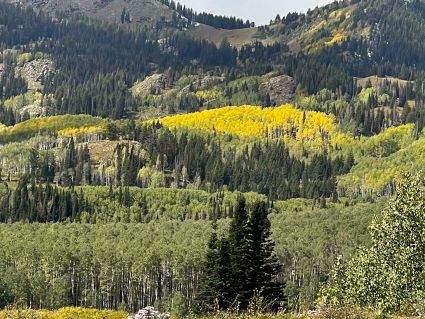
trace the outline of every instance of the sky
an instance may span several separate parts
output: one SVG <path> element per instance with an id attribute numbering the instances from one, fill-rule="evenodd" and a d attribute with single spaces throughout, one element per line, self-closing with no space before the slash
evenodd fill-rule
<path id="1" fill-rule="evenodd" d="M 332 2 L 329 0 L 181 0 L 176 1 L 194 9 L 195 11 L 213 13 L 218 15 L 235 16 L 244 20 L 248 19 L 255 22 L 258 25 L 268 24 L 271 19 L 276 17 L 278 12 L 281 16 L 285 15 L 289 12 L 306 12 L 309 8 L 313 8 Z"/>

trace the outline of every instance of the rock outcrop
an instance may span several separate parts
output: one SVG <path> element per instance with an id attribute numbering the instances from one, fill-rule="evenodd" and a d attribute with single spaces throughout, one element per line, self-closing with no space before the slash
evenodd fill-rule
<path id="1" fill-rule="evenodd" d="M 153 95 L 159 95 L 166 87 L 166 76 L 163 74 L 154 74 L 152 75 L 147 77 L 142 81 L 137 81 L 131 89 L 132 94 L 135 96 L 144 96 L 152 94 Z"/>
<path id="2" fill-rule="evenodd" d="M 33 91 L 41 91 L 43 88 L 43 80 L 47 78 L 53 74 L 55 70 L 55 63 L 50 59 L 44 58 L 42 59 L 36 59 L 26 63 L 21 67 L 16 67 L 16 74 L 20 74 L 26 81 L 28 85 L 28 90 Z"/>
<path id="3" fill-rule="evenodd" d="M 152 307 L 149 307 L 149 306 L 140 310 L 133 316 L 128 317 L 128 319 L 170 319 L 170 314 L 168 313 L 161 313 L 157 311 Z"/>
<path id="4" fill-rule="evenodd" d="M 262 90 L 270 95 L 270 99 L 271 105 L 275 105 L 277 106 L 291 102 L 295 96 L 295 82 L 293 78 L 287 75 L 282 75 L 270 78 L 267 82 L 262 83 L 261 88 Z"/>

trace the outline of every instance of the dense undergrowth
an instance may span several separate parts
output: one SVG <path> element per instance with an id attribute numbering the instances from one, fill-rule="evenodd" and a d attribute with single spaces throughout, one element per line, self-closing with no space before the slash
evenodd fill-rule
<path id="1" fill-rule="evenodd" d="M 346 307 L 348 308 L 342 308 L 330 310 L 324 310 L 320 312 L 307 312 L 299 314 L 294 314 L 282 312 L 277 314 L 267 313 L 256 310 L 251 310 L 245 313 L 220 312 L 207 316 L 198 316 L 190 315 L 185 318 L 192 319 L 298 319 L 311 319 L 315 318 L 320 319 L 393 319 L 404 318 L 401 316 L 393 316 L 385 315 L 377 311 L 373 311 L 362 309 Z M 0 312 L 0 319 L 125 319 L 129 316 L 127 312 L 100 310 L 68 307 L 53 311 L 41 310 L 21 309 L 11 307 Z M 177 315 L 171 315 L 173 319 L 183 318 Z"/>

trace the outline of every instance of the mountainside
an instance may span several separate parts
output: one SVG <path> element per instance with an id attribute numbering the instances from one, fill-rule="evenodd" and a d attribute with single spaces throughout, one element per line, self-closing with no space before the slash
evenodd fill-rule
<path id="1" fill-rule="evenodd" d="M 313 307 L 321 285 L 328 281 L 333 263 L 348 260 L 358 247 L 372 244 L 366 226 L 398 190 L 403 173 L 419 171 L 424 166 L 425 136 L 425 2 L 418 0 L 344 0 L 310 10 L 305 14 L 292 13 L 274 18 L 269 25 L 256 27 L 249 21 L 197 12 L 169 0 L 69 0 L 0 1 L 0 243 L 0 282 L 0 308 L 7 304 L 49 309 L 67 306 L 132 310 L 154 304 L 180 317 L 197 308 L 199 294 L 212 305 L 217 299 L 225 310 L 238 303 L 242 291 L 244 309 L 255 290 L 266 294 L 258 269 L 267 268 L 268 284 L 292 312 Z M 226 292 L 237 277 L 240 265 L 252 267 L 246 278 L 252 278 L 252 286 Z M 254 253 L 266 261 L 258 267 Z"/>
<path id="2" fill-rule="evenodd" d="M 364 1 L 343 1 L 310 11 L 304 16 L 292 17 L 292 21 L 282 20 L 281 32 L 289 34 L 293 46 L 304 51 L 313 51 L 318 49 L 322 46 L 330 46 L 336 43 L 351 42 L 369 46 L 367 50 L 368 57 L 376 61 L 388 59 L 397 59 L 412 58 L 407 63 L 412 64 L 421 63 L 417 60 L 417 56 L 422 50 L 422 41 L 425 35 L 423 30 L 425 7 L 424 2 L 419 0 L 410 1 L 398 0 L 386 0 Z M 347 50 L 351 50 L 356 48 L 348 46 Z M 291 24 L 296 25 L 294 29 Z"/>
<path id="3" fill-rule="evenodd" d="M 129 0 L 125 1 L 121 0 L 44 0 L 8 0 L 12 3 L 18 3 L 25 6 L 29 6 L 35 9 L 44 11 L 50 14 L 54 14 L 60 12 L 86 15 L 88 17 L 102 20 L 113 23 L 132 22 L 144 26 L 155 27 L 157 23 L 171 21 L 172 17 L 174 11 L 157 0 Z"/>
<path id="4" fill-rule="evenodd" d="M 419 53 L 424 34 L 423 27 L 424 21 L 424 2 L 419 0 L 412 1 L 396 0 L 347 0 L 343 1 L 336 1 L 328 5 L 310 10 L 306 13 L 290 13 L 282 17 L 278 16 L 270 20 L 270 24 L 249 30 L 215 30 L 201 26 L 193 29 L 191 33 L 196 37 L 202 37 L 218 44 L 226 38 L 238 48 L 243 44 L 258 41 L 271 44 L 277 41 L 285 41 L 293 52 L 316 53 L 325 47 L 333 46 L 335 44 L 352 43 L 347 47 L 348 51 L 355 50 L 359 44 L 369 47 L 365 51 L 368 58 L 379 58 L 386 54 L 390 55 L 393 49 L 398 48 L 402 50 L 402 54 L 394 53 L 392 57 L 402 58 L 411 51 L 415 55 Z"/>
<path id="5" fill-rule="evenodd" d="M 112 23 L 141 25 L 150 29 L 174 28 L 188 30 L 195 38 L 206 39 L 218 45 L 225 39 L 237 47 L 258 41 L 268 45 L 278 41 L 287 43 L 293 52 L 300 51 L 314 53 L 324 47 L 344 42 L 362 43 L 369 46 L 367 53 L 372 60 L 374 55 L 379 56 L 385 54 L 384 50 L 393 50 L 392 44 L 401 48 L 405 54 L 418 52 L 424 36 L 422 26 L 424 22 L 424 3 L 419 0 L 410 1 L 398 0 L 344 0 L 310 10 L 306 14 L 290 13 L 283 17 L 278 16 L 270 20 L 270 25 L 255 27 L 246 24 L 240 20 L 232 20 L 226 17 L 203 14 L 198 16 L 191 9 L 167 0 L 73 0 L 69 1 L 55 0 L 7 0 L 12 3 L 17 3 L 52 14 L 59 12 L 82 14 L 90 18 L 95 18 Z M 385 49 L 381 47 L 387 45 Z"/>

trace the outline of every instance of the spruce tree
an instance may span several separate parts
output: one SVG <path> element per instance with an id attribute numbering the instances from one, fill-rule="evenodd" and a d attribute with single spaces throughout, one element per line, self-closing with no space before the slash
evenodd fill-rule
<path id="1" fill-rule="evenodd" d="M 216 230 L 217 225 L 214 221 L 213 226 L 213 232 L 209 241 L 208 246 L 208 250 L 204 264 L 202 270 L 202 277 L 201 277 L 199 290 L 195 301 L 197 310 L 202 313 L 208 312 L 214 310 L 215 303 L 220 299 L 219 285 L 220 279 L 218 272 L 218 262 L 219 258 L 218 245 L 218 240 Z"/>
<path id="2" fill-rule="evenodd" d="M 286 307 L 286 298 L 283 291 L 285 285 L 278 280 L 278 274 L 282 271 L 282 266 L 274 253 L 275 243 L 270 239 L 271 235 L 271 225 L 267 215 L 266 202 L 257 202 L 254 206 L 250 217 L 249 228 L 249 233 L 251 237 L 251 248 L 250 250 L 252 254 L 249 272 L 249 280 L 251 292 L 258 291 L 265 301 L 268 308 L 276 312 L 280 306 Z"/>
<path id="3" fill-rule="evenodd" d="M 12 295 L 7 291 L 7 287 L 3 285 L 0 282 L 0 309 L 1 309 L 5 308 L 8 304 L 12 303 L 13 299 Z"/>
<path id="4" fill-rule="evenodd" d="M 231 285 L 234 284 L 234 274 L 232 270 L 232 251 L 230 243 L 227 238 L 222 238 L 218 243 L 218 256 L 217 271 L 219 280 L 218 281 L 218 290 L 220 299 L 218 299 L 218 306 L 222 309 L 228 309 L 233 306 L 234 300 L 234 292 Z"/>
<path id="5" fill-rule="evenodd" d="M 283 292 L 284 285 L 279 281 L 277 277 L 282 267 L 274 253 L 274 243 L 270 238 L 271 234 L 265 201 L 256 203 L 250 217 L 247 212 L 245 199 L 240 196 L 230 227 L 228 236 L 218 240 L 215 227 L 209 245 L 209 249 L 203 270 L 203 274 L 197 299 L 197 308 L 200 312 L 211 311 L 216 306 L 224 310 L 237 307 L 241 310 L 247 309 L 252 298 L 258 293 L 263 299 L 269 310 L 275 311 L 285 304 L 286 299 Z"/>
<path id="6" fill-rule="evenodd" d="M 244 309 L 248 306 L 251 295 L 249 271 L 252 255 L 249 230 L 249 226 L 248 213 L 246 209 L 246 202 L 244 197 L 240 195 L 229 230 L 229 241 L 232 259 L 231 260 L 231 273 L 232 271 L 231 281 L 229 289 L 229 297 L 237 303 L 240 309 Z"/>

